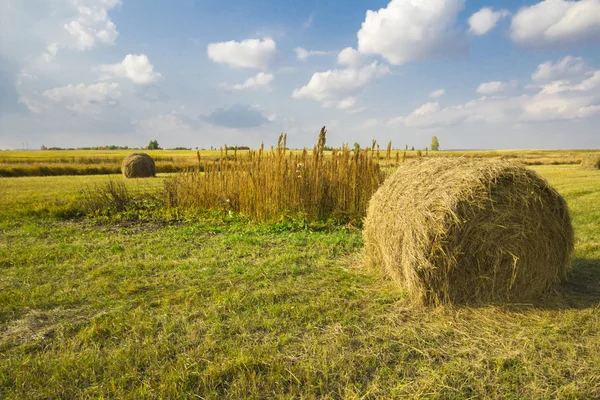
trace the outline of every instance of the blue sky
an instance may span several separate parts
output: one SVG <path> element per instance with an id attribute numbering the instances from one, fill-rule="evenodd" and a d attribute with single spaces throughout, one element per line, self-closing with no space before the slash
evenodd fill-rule
<path id="1" fill-rule="evenodd" d="M 330 1 L 222 0 L 4 0 L 0 6 L 0 149 L 47 146 L 74 147 L 113 144 L 141 147 L 154 138 L 164 147 L 197 147 L 273 144 L 280 132 L 287 132 L 291 147 L 312 146 L 322 125 L 327 125 L 329 145 L 393 141 L 394 147 L 427 147 L 433 134 L 439 137 L 442 148 L 600 148 L 600 0 L 489 1 L 441 0 Z"/>

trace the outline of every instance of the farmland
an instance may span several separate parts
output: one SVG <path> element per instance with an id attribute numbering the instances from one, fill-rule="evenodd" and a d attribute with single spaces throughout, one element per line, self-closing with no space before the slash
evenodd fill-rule
<path id="1" fill-rule="evenodd" d="M 574 266 L 568 281 L 539 303 L 478 306 L 411 307 L 406 293 L 376 272 L 363 267 L 363 234 L 357 226 L 287 219 L 271 224 L 253 222 L 240 215 L 216 211 L 196 212 L 161 211 L 86 215 L 84 193 L 121 177 L 106 175 L 0 178 L 0 354 L 0 397 L 5 398 L 407 398 L 600 398 L 600 174 L 578 168 L 582 152 L 568 151 L 530 152 L 484 152 L 478 156 L 520 157 L 535 168 L 568 200 L 576 237 Z M 41 163 L 73 164 L 68 152 L 0 152 L 3 168 L 13 160 L 36 159 Z M 160 172 L 156 179 L 124 181 L 134 193 L 160 191 L 168 175 Z M 194 163 L 195 152 L 150 154 L 173 159 L 172 163 Z M 99 159 L 116 161 L 126 153 L 93 153 Z"/>
<path id="2" fill-rule="evenodd" d="M 121 161 L 130 153 L 144 151 L 153 157 L 157 165 L 158 172 L 166 173 L 184 170 L 197 164 L 197 150 L 132 150 L 47 150 L 43 151 L 25 150 L 6 150 L 0 151 L 0 177 L 37 176 L 70 175 L 113 174 L 120 172 Z M 517 159 L 529 165 L 562 164 L 578 164 L 590 151 L 584 150 L 488 150 L 486 151 L 455 151 L 429 152 L 430 156 L 456 156 Z M 224 152 L 219 150 L 199 150 L 202 160 L 217 160 L 224 156 Z M 395 157 L 397 152 L 400 157 L 413 158 L 417 157 L 418 151 L 399 149 L 394 149 L 391 156 Z M 247 150 L 238 151 L 240 158 L 248 154 Z M 293 153 L 302 153 L 298 150 L 292 150 Z"/>

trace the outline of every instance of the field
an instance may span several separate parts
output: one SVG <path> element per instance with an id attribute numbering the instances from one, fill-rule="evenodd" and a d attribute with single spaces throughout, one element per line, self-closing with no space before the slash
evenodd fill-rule
<path id="1" fill-rule="evenodd" d="M 0 151 L 0 177 L 39 176 L 73 175 L 114 174 L 120 173 L 120 166 L 123 159 L 131 153 L 143 151 L 151 155 L 156 162 L 158 172 L 167 173 L 181 171 L 198 164 L 197 151 L 179 150 L 55 150 L 35 151 L 31 150 L 23 151 Z M 528 165 L 546 165 L 579 164 L 584 156 L 590 152 L 586 150 L 496 150 L 494 151 L 454 151 L 428 152 L 428 156 L 454 156 L 505 158 L 517 158 Z M 217 160 L 224 156 L 224 152 L 217 150 L 199 150 L 202 160 Z M 413 158 L 417 157 L 417 151 L 405 151 L 401 149 L 393 149 L 391 158 L 400 157 Z M 237 153 L 241 158 L 249 152 L 242 150 Z M 382 148 L 380 157 L 384 157 L 385 150 Z M 300 154 L 300 149 L 291 151 Z M 230 156 L 234 151 L 229 150 Z M 425 154 L 424 150 L 420 152 Z"/>
<path id="2" fill-rule="evenodd" d="M 376 272 L 364 268 L 362 231 L 354 226 L 286 220 L 273 224 L 255 223 L 233 214 L 213 212 L 143 214 L 81 217 L 82 191 L 121 177 L 103 175 L 0 178 L 0 399 L 84 398 L 203 398 L 207 399 L 272 398 L 600 398 L 600 172 L 579 169 L 582 152 L 485 152 L 483 156 L 521 157 L 530 164 L 568 164 L 532 166 L 568 200 L 576 234 L 576 253 L 573 272 L 554 294 L 538 304 L 514 304 L 501 306 L 410 308 L 406 294 Z M 43 155 L 42 163 L 51 165 L 50 152 L 0 152 L 3 169 L 14 160 Z M 134 191 L 151 191 L 163 186 L 164 173 L 154 179 L 125 182 Z M 56 156 L 60 163 L 73 164 L 68 152 Z M 181 158 L 194 163 L 195 152 L 181 152 Z M 125 154 L 113 152 L 97 156 L 115 160 Z M 155 153 L 178 160 L 177 154 Z"/>

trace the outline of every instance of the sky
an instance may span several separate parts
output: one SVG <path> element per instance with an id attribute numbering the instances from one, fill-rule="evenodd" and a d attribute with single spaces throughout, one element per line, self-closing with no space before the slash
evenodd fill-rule
<path id="1" fill-rule="evenodd" d="M 1 0 L 0 5 L 0 149 L 115 145 L 141 147 L 156 139 L 163 148 L 245 145 L 253 147 L 276 144 L 279 133 L 287 132 L 289 148 L 313 147 L 322 126 L 328 126 L 328 145 L 355 144 L 370 145 L 373 138 L 384 146 L 391 140 L 394 148 L 426 148 L 437 135 L 442 149 L 515 149 L 600 148 L 600 0 L 476 0 Z"/>

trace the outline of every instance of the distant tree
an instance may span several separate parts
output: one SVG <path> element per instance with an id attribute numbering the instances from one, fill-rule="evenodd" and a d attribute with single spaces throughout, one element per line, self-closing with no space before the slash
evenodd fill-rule
<path id="1" fill-rule="evenodd" d="M 151 140 L 149 143 L 149 145 L 147 147 L 148 150 L 156 150 L 160 149 L 159 145 L 157 141 L 158 140 Z"/>
<path id="2" fill-rule="evenodd" d="M 41 145 L 40 150 L 47 150 L 47 149 L 45 145 Z"/>
<path id="3" fill-rule="evenodd" d="M 411 151 L 414 151 L 415 149 L 413 145 L 411 148 Z"/>
<path id="4" fill-rule="evenodd" d="M 436 135 L 432 137 L 431 146 L 431 150 L 434 151 L 439 151 L 439 141 Z"/>

